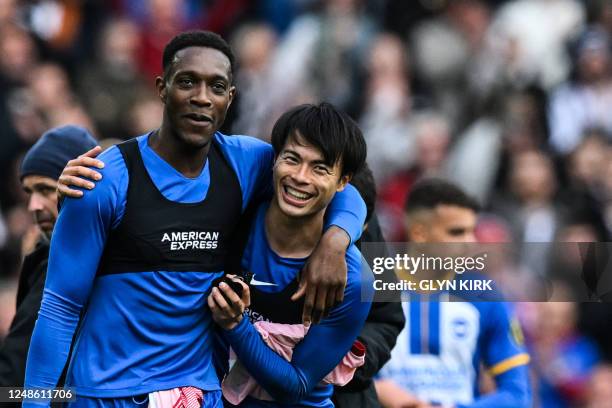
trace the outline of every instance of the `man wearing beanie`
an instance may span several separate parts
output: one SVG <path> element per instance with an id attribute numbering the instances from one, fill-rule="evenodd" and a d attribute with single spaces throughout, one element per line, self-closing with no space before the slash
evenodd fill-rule
<path id="1" fill-rule="evenodd" d="M 20 174 L 21 183 L 28 196 L 28 209 L 32 214 L 41 232 L 41 238 L 35 250 L 24 259 L 19 280 L 16 313 L 12 322 L 9 333 L 0 347 L 0 386 L 23 386 L 25 374 L 25 364 L 31 336 L 40 306 L 45 280 L 51 234 L 58 214 L 57 207 L 56 185 L 62 170 L 69 160 L 84 153 L 96 146 L 96 142 L 86 129 L 74 126 L 65 126 L 48 130 L 27 153 L 22 163 Z"/>

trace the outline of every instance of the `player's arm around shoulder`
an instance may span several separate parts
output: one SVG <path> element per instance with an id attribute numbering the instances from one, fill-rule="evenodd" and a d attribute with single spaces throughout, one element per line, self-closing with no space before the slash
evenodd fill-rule
<path id="1" fill-rule="evenodd" d="M 46 288 L 52 290 L 56 289 L 65 294 L 73 294 L 78 297 L 83 296 L 85 280 L 90 284 L 96 271 L 109 231 L 120 221 L 118 212 L 124 199 L 128 181 L 127 171 L 122 157 L 117 148 L 113 147 L 100 156 L 106 165 L 102 168 L 97 170 L 101 176 L 92 189 L 79 189 L 83 193 L 81 198 L 65 197 L 52 235 Z M 67 280 L 65 276 L 73 276 Z"/>

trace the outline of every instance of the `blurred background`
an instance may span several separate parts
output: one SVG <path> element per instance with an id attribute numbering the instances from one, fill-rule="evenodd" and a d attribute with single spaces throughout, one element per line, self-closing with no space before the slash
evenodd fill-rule
<path id="1" fill-rule="evenodd" d="M 189 0 L 0 0 L 0 339 L 4 336 L 14 313 L 16 282 L 22 256 L 32 248 L 37 235 L 16 173 L 24 153 L 48 128 L 70 123 L 88 127 L 105 146 L 146 132 L 159 125 L 163 109 L 154 91 L 154 77 L 160 73 L 163 47 L 178 31 L 197 27 L 216 31 L 230 41 L 238 60 L 235 78 L 238 94 L 223 129 L 225 133 L 251 135 L 266 140 L 275 120 L 289 105 L 326 100 L 349 112 L 360 124 L 368 143 L 368 160 L 378 187 L 377 214 L 388 242 L 404 239 L 402 216 L 404 199 L 416 180 L 433 175 L 455 182 L 478 199 L 485 209 L 478 230 L 481 242 L 507 242 L 522 254 L 514 267 L 526 276 L 550 277 L 559 300 L 571 297 L 572 285 L 556 276 L 560 268 L 571 268 L 572 258 L 563 263 L 554 253 L 542 257 L 541 246 L 556 242 L 609 242 L 612 231 L 612 1 L 604 0 Z M 549 302 L 516 304 L 533 359 L 533 380 L 537 407 L 612 407 L 612 304 Z"/>

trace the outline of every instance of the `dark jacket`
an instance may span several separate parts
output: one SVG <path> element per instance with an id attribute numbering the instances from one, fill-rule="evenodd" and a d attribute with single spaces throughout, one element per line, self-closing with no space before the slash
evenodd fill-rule
<path id="1" fill-rule="evenodd" d="M 365 364 L 357 370 L 352 381 L 343 387 L 335 387 L 333 401 L 336 407 L 343 408 L 352 408 L 356 407 L 365 408 L 381 407 L 377 397 L 372 378 L 390 358 L 391 351 L 395 345 L 397 337 L 404 326 L 405 319 L 400 300 L 399 292 L 391 298 L 385 297 L 385 302 L 376 302 L 377 294 L 375 294 L 375 298 L 363 329 L 358 337 L 367 347 Z M 361 243 L 370 242 L 385 243 L 375 214 L 370 221 L 367 230 L 358 244 L 362 248 Z M 389 256 L 383 245 L 378 245 L 375 251 L 371 249 L 362 252 L 370 265 L 372 265 L 372 258 L 376 256 Z M 387 270 L 375 278 L 388 282 L 398 281 L 395 275 L 392 271 Z"/>
<path id="2" fill-rule="evenodd" d="M 25 365 L 31 337 L 40 307 L 46 274 L 49 251 L 49 246 L 45 243 L 40 243 L 30 255 L 25 257 L 21 270 L 18 286 L 16 309 L 16 313 L 11 324 L 8 335 L 0 345 L 0 386 L 5 387 L 11 386 L 23 387 L 25 375 Z"/>

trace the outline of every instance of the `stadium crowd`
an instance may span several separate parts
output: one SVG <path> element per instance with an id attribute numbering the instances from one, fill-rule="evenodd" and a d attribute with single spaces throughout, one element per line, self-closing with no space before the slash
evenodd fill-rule
<path id="1" fill-rule="evenodd" d="M 222 130 L 227 134 L 245 134 L 268 140 L 274 123 L 287 108 L 300 103 L 327 101 L 349 113 L 361 125 L 368 147 L 368 162 L 379 190 L 376 211 L 386 241 L 405 241 L 404 202 L 415 181 L 435 176 L 455 183 L 478 200 L 483 210 L 475 233 L 480 242 L 511 245 L 517 255 L 516 267 L 528 283 L 533 277 L 548 279 L 554 289 L 553 300 L 567 301 L 515 304 L 531 357 L 532 384 L 536 407 L 610 407 L 612 375 L 612 306 L 602 302 L 567 302 L 572 299 L 584 300 L 566 274 L 580 274 L 581 264 L 554 254 L 562 246 L 554 243 L 607 242 L 612 239 L 612 63 L 612 2 L 605 0 L 465 0 L 439 1 L 367 0 L 84 0 L 0 1 L 0 339 L 6 334 L 14 313 L 16 286 L 21 258 L 33 249 L 39 233 L 27 209 L 27 198 L 17 177 L 24 154 L 48 128 L 70 124 L 88 127 L 104 147 L 159 127 L 163 108 L 152 86 L 165 44 L 179 31 L 198 28 L 216 31 L 229 40 L 237 57 L 236 85 L 239 91 Z"/>

